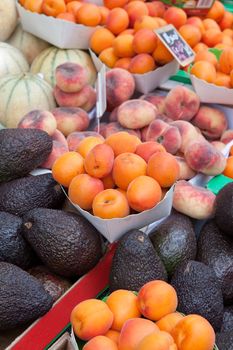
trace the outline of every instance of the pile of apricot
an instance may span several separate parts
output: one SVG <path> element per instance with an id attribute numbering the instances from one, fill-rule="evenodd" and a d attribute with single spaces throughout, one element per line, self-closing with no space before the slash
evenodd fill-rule
<path id="1" fill-rule="evenodd" d="M 55 180 L 62 185 L 68 188 L 68 194 L 71 201 L 83 209 L 90 211 L 96 216 L 106 219 L 119 218 L 124 217 L 133 212 L 141 212 L 155 207 L 161 200 L 166 192 L 175 182 L 179 175 L 179 164 L 175 157 L 166 151 L 162 145 L 156 142 L 141 142 L 137 136 L 124 132 L 119 132 L 108 136 L 105 141 L 102 137 L 87 137 L 80 141 L 75 152 L 68 152 L 59 157 L 55 162 L 52 168 L 52 173 Z"/>
<path id="2" fill-rule="evenodd" d="M 138 295 L 129 290 L 117 290 L 111 293 L 105 301 L 93 299 L 89 299 L 81 302 L 74 308 L 71 314 L 71 323 L 77 337 L 88 342 L 84 345 L 83 350 L 180 350 L 213 350 L 215 339 L 215 333 L 211 325 L 205 318 L 194 314 L 185 316 L 176 311 L 178 302 L 177 294 L 174 288 L 166 282 L 159 280 L 155 280 L 145 284 L 139 291 Z"/>

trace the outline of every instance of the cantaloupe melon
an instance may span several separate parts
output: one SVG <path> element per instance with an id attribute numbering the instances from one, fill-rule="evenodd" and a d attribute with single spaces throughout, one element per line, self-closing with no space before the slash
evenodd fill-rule
<path id="1" fill-rule="evenodd" d="M 29 71 L 29 66 L 27 61 L 21 51 L 20 51 L 16 48 L 6 43 L 0 42 L 0 78 L 5 76 L 8 74 L 18 74 L 23 73 Z"/>
<path id="2" fill-rule="evenodd" d="M 50 44 L 46 42 L 23 30 L 23 29 L 20 23 L 19 23 L 16 28 L 14 32 L 11 36 L 8 41 L 8 43 L 20 50 L 23 53 L 27 60 L 30 65 L 32 62 L 42 51 L 50 46 Z"/>
<path id="3" fill-rule="evenodd" d="M 17 24 L 18 19 L 16 7 L 16 0 L 0 0 L 0 41 L 6 41 L 10 36 L 13 32 Z"/>
<path id="4" fill-rule="evenodd" d="M 9 128 L 17 127 L 18 123 L 24 115 L 34 109 L 50 110 L 54 108 L 56 105 L 53 95 L 52 87 L 38 75 L 34 75 L 27 73 L 29 74 L 13 75 L 9 75 L 0 79 L 0 123 Z"/>
<path id="5" fill-rule="evenodd" d="M 81 50 L 77 49 L 59 49 L 55 47 L 50 47 L 42 52 L 33 62 L 31 66 L 31 71 L 33 74 L 38 73 L 42 73 L 45 80 L 53 86 L 56 84 L 55 79 L 55 70 L 57 66 L 66 62 L 70 62 L 77 63 L 81 65 L 87 69 L 89 76 L 88 84 L 89 83 L 93 85 L 96 79 L 96 70 L 89 54 Z"/>

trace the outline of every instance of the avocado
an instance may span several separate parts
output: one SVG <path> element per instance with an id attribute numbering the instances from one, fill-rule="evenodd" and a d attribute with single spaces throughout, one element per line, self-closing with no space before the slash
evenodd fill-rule
<path id="1" fill-rule="evenodd" d="M 233 334 L 233 305 L 232 305 L 224 308 L 223 321 L 221 329 L 221 333 L 222 332 L 232 331 Z"/>
<path id="2" fill-rule="evenodd" d="M 28 268 L 32 264 L 33 260 L 34 253 L 29 245 L 25 240 L 22 235 L 22 219 L 14 215 L 4 212 L 0 212 L 0 261 L 8 262 L 16 265 L 24 269 Z"/>
<path id="3" fill-rule="evenodd" d="M 164 266 L 147 235 L 139 230 L 131 230 L 125 234 L 119 241 L 113 258 L 110 274 L 110 279 L 109 284 L 111 292 L 118 289 L 125 289 L 137 291 L 146 283 L 152 280 L 158 279 L 167 281 L 167 274 Z"/>
<path id="4" fill-rule="evenodd" d="M 85 218 L 75 214 L 57 210 L 41 208 L 37 208 L 28 212 L 23 218 L 23 228 L 24 236 L 35 251 L 43 263 L 53 272 L 66 277 L 76 277 L 81 276 L 94 267 L 102 256 L 102 241 L 99 233 Z"/>
<path id="5" fill-rule="evenodd" d="M 191 314 L 199 314 L 208 320 L 216 331 L 220 330 L 221 328 L 223 317 L 223 298 L 221 289 L 221 285 L 212 268 L 200 262 L 194 261 L 188 261 L 178 266 L 171 280 L 171 284 L 176 290 L 178 298 L 178 310 L 186 315 Z"/>
<path id="6" fill-rule="evenodd" d="M 0 182 L 6 182 L 26 175 L 43 163 L 45 161 L 52 150 L 52 138 L 44 131 L 37 129 L 2 129 L 0 132 Z"/>
<path id="7" fill-rule="evenodd" d="M 35 176 L 30 175 L 22 178 L 13 180 L 5 183 L 0 184 L 0 210 L 3 211 L 8 212 L 15 215 L 22 216 L 30 210 L 34 208 L 40 207 L 51 208 L 60 208 L 65 200 L 65 195 L 62 190 L 59 184 L 55 181 L 50 173 L 41 175 Z"/>
<path id="8" fill-rule="evenodd" d="M 197 260 L 198 260 L 213 268 L 215 272 L 221 283 L 222 290 L 225 303 L 233 303 L 233 240 L 221 232 L 213 220 L 205 224 L 200 233 L 198 241 L 198 249 Z"/>
<path id="9" fill-rule="evenodd" d="M 219 350 L 233 350 L 233 332 L 231 331 L 227 331 L 229 332 L 217 333 L 216 336 L 216 345 L 217 345 Z"/>
<path id="10" fill-rule="evenodd" d="M 220 190 L 216 196 L 215 205 L 216 209 L 215 210 L 215 220 L 217 225 L 221 231 L 232 238 L 233 238 L 233 181 L 225 186 Z"/>
<path id="11" fill-rule="evenodd" d="M 53 303 L 54 302 L 60 298 L 71 286 L 71 282 L 49 271 L 49 270 L 46 266 L 42 265 L 38 265 L 28 270 L 28 273 L 33 276 L 41 282 L 44 287 L 45 290 L 50 294 L 53 299 Z"/>
<path id="12" fill-rule="evenodd" d="M 52 297 L 46 292 L 41 283 L 31 276 L 25 271 L 18 267 L 12 264 L 4 262 L 0 262 L 0 330 L 7 330 L 35 320 L 45 314 L 52 306 Z"/>
<path id="13" fill-rule="evenodd" d="M 195 259 L 196 255 L 196 247 L 197 245 L 195 233 L 192 222 L 191 222 L 190 218 L 175 211 L 165 220 L 165 221 L 150 234 L 150 238 L 154 247 L 161 259 L 167 271 L 169 277 L 172 276 L 176 268 L 180 263 Z"/>

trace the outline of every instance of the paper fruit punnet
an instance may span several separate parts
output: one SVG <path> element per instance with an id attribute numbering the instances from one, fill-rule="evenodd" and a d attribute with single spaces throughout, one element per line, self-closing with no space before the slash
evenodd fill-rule
<path id="1" fill-rule="evenodd" d="M 141 74 L 132 74 L 134 78 L 135 81 L 136 91 L 140 92 L 144 94 L 151 92 L 157 88 L 159 86 L 168 80 L 171 76 L 176 74 L 179 68 L 179 64 L 174 58 L 174 60 L 163 66 L 157 68 L 153 71 L 147 73 Z M 99 71 L 104 64 L 96 55 L 92 50 L 89 50 L 90 52 L 91 57 L 97 70 Z M 111 69 L 106 66 L 106 70 L 110 70 Z"/>
<path id="2" fill-rule="evenodd" d="M 24 30 L 46 41 L 53 45 L 58 47 L 62 49 L 89 49 L 89 41 L 91 36 L 97 27 L 90 27 L 79 24 L 77 24 L 61 19 L 57 19 L 53 17 L 42 14 L 35 13 L 27 10 L 23 7 L 17 2 L 17 7 L 21 22 Z M 103 1 L 97 0 L 95 1 L 89 1 L 100 5 Z"/>

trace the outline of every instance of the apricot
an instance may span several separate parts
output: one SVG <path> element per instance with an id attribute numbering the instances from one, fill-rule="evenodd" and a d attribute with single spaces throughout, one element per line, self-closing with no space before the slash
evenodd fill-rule
<path id="1" fill-rule="evenodd" d="M 151 53 L 155 50 L 157 42 L 157 37 L 153 31 L 145 28 L 145 29 L 138 30 L 134 36 L 133 43 L 133 47 L 134 51 L 138 54 L 143 53 Z"/>
<path id="2" fill-rule="evenodd" d="M 113 48 L 114 54 L 118 57 L 126 58 L 127 57 L 133 57 L 135 54 L 133 47 L 133 43 L 134 37 L 132 34 L 124 34 L 126 35 L 121 35 L 114 39 L 113 44 Z"/>
<path id="3" fill-rule="evenodd" d="M 152 55 L 154 59 L 157 64 L 162 65 L 166 64 L 172 61 L 174 58 L 167 48 L 166 49 L 165 45 L 159 40 L 158 39 L 156 47 L 152 54 Z"/>
<path id="4" fill-rule="evenodd" d="M 216 22 L 220 22 L 223 18 L 225 11 L 224 5 L 219 1 L 217 0 L 213 3 L 212 7 L 209 10 L 206 15 L 207 18 L 210 18 L 216 21 Z"/>
<path id="5" fill-rule="evenodd" d="M 137 350 L 154 350 L 156 345 L 156 350 L 178 350 L 176 345 L 174 342 L 174 340 L 170 334 L 166 332 L 161 331 L 159 332 L 155 332 L 148 335 L 141 340 L 137 347 Z"/>
<path id="6" fill-rule="evenodd" d="M 139 19 L 144 15 L 148 15 L 149 13 L 149 11 L 146 5 L 141 1 L 135 0 L 129 3 L 125 6 L 125 10 L 127 11 L 129 18 L 129 26 L 132 27 L 134 26 L 135 21 Z"/>
<path id="7" fill-rule="evenodd" d="M 129 0 L 105 0 L 103 1 L 104 5 L 105 6 L 109 9 L 112 9 L 116 7 L 122 7 L 126 5 L 128 1 Z"/>
<path id="8" fill-rule="evenodd" d="M 111 46 L 110 48 L 105 49 L 100 53 L 99 58 L 107 67 L 112 68 L 114 67 L 116 62 L 117 62 L 118 58 L 115 54 L 114 50 Z"/>
<path id="9" fill-rule="evenodd" d="M 148 7 L 149 15 L 149 16 L 156 17 L 160 17 L 162 18 L 166 9 L 165 6 L 165 4 L 160 1 L 151 1 L 153 2 L 146 3 L 147 9 Z"/>
<path id="10" fill-rule="evenodd" d="M 89 136 L 80 141 L 76 150 L 79 153 L 85 158 L 89 152 L 92 148 L 99 144 L 101 144 L 105 141 L 104 140 L 97 136 Z"/>
<path id="11" fill-rule="evenodd" d="M 134 29 L 136 33 L 138 30 L 146 28 L 149 29 L 153 30 L 159 28 L 160 26 L 158 21 L 154 18 L 150 16 L 144 15 L 136 20 L 134 24 Z"/>
<path id="12" fill-rule="evenodd" d="M 17 127 L 20 128 L 31 128 L 40 129 L 46 132 L 51 136 L 55 131 L 57 127 L 57 122 L 55 118 L 51 112 L 47 111 L 40 110 L 36 109 L 38 110 L 33 110 L 26 114 L 19 122 Z"/>
<path id="13" fill-rule="evenodd" d="M 106 303 L 100 300 L 94 299 L 89 299 L 79 303 L 71 312 L 71 323 L 73 327 L 75 333 L 80 339 L 85 340 L 89 340 L 94 337 L 105 334 L 110 328 L 112 324 L 113 320 L 113 315 Z"/>
<path id="14" fill-rule="evenodd" d="M 89 125 L 90 121 L 88 114 L 82 109 L 78 107 L 59 107 L 52 110 L 52 113 L 56 120 L 57 124 L 57 129 L 61 131 L 63 135 L 67 136 L 71 133 L 77 131 L 82 131 L 87 129 Z"/>
<path id="15" fill-rule="evenodd" d="M 155 179 L 159 183 L 161 187 L 169 187 L 173 185 L 175 183 L 179 176 L 179 165 L 175 157 L 172 155 L 166 152 L 158 152 L 151 156 L 151 157 L 148 162 L 147 169 L 147 175 L 148 175 Z"/>
<path id="16" fill-rule="evenodd" d="M 92 204 L 94 199 L 98 193 L 104 190 L 104 186 L 101 180 L 96 178 L 94 178 L 87 174 L 82 174 L 75 176 L 72 180 L 69 186 L 68 193 L 69 199 L 70 199 L 72 203 L 79 205 L 82 209 L 86 210 L 90 210 L 92 208 Z"/>
<path id="17" fill-rule="evenodd" d="M 128 186 L 132 180 L 141 175 L 146 175 L 146 173 L 147 163 L 142 158 L 135 154 L 131 153 L 123 153 L 119 155 L 115 158 L 115 159 L 113 167 L 113 171 L 112 173 L 115 184 L 122 189 L 125 190 L 129 187 Z"/>
<path id="18" fill-rule="evenodd" d="M 76 1 L 71 1 L 66 4 L 66 9 L 68 13 L 72 13 L 75 17 L 77 11 L 82 5 L 82 3 L 78 1 L 74 0 Z"/>
<path id="19" fill-rule="evenodd" d="M 179 28 L 179 32 L 184 39 L 190 46 L 191 47 L 193 47 L 199 43 L 202 37 L 202 34 L 199 28 L 193 25 L 189 24 L 185 24 Z"/>
<path id="20" fill-rule="evenodd" d="M 109 14 L 109 12 L 110 12 L 108 8 L 104 6 L 99 6 L 99 8 L 101 16 L 101 20 L 100 25 L 106 25 L 107 18 Z"/>
<path id="21" fill-rule="evenodd" d="M 76 152 L 67 152 L 59 157 L 54 163 L 52 169 L 52 174 L 54 179 L 60 184 L 66 187 L 69 187 L 70 183 L 74 177 L 78 175 L 79 174 L 84 173 L 84 161 L 81 155 Z"/>
<path id="22" fill-rule="evenodd" d="M 143 338 L 148 335 L 154 332 L 159 332 L 159 328 L 155 325 L 155 323 L 149 320 L 141 318 L 134 318 L 127 320 L 124 324 L 121 331 L 118 343 L 118 346 L 119 350 L 136 350 L 138 345 Z"/>
<path id="23" fill-rule="evenodd" d="M 90 340 L 84 345 L 83 350 L 118 350 L 118 348 L 115 342 L 106 336 L 101 335 L 95 337 Z"/>
<path id="24" fill-rule="evenodd" d="M 205 18 L 204 20 L 203 18 L 203 23 L 205 30 L 207 30 L 211 28 L 214 28 L 219 30 L 220 32 L 220 28 L 218 24 L 215 20 L 209 18 Z"/>
<path id="25" fill-rule="evenodd" d="M 32 12 L 41 13 L 42 13 L 42 6 L 43 0 L 39 0 L 36 2 L 33 0 L 22 0 L 18 2 L 23 6 L 24 6 L 24 8 Z"/>
<path id="26" fill-rule="evenodd" d="M 155 106 L 145 100 L 136 99 L 132 99 L 121 104 L 118 109 L 117 112 L 118 121 L 123 127 L 133 129 L 140 129 L 150 124 L 156 117 L 158 113 L 158 112 Z"/>
<path id="27" fill-rule="evenodd" d="M 138 308 L 137 301 L 137 297 L 133 292 L 126 290 L 120 289 L 111 293 L 108 297 L 106 301 L 106 303 L 112 312 L 114 316 L 113 324 L 112 324 L 111 328 L 114 330 L 120 331 L 123 325 L 128 319 L 134 318 L 138 318 L 142 315 L 141 314 Z"/>
<path id="28" fill-rule="evenodd" d="M 92 148 L 87 155 L 84 161 L 84 166 L 87 173 L 92 176 L 96 178 L 101 178 L 106 176 L 110 174 L 112 170 L 114 159 L 114 153 L 111 147 L 106 144 L 99 144 Z"/>
<path id="29" fill-rule="evenodd" d="M 104 138 L 99 134 L 93 131 L 86 131 L 82 132 L 72 132 L 72 133 L 68 135 L 67 140 L 69 151 L 76 151 L 79 143 L 80 143 L 80 141 L 87 137 L 91 136 L 98 137 L 102 140 L 104 140 Z"/>
<path id="30" fill-rule="evenodd" d="M 189 315 L 180 320 L 171 333 L 172 336 L 179 349 L 190 350 L 196 349 L 201 350 L 212 350 L 214 346 L 215 342 L 215 334 L 214 330 L 208 321 L 204 318 L 198 315 Z"/>
<path id="31" fill-rule="evenodd" d="M 106 125 L 104 133 L 105 138 L 107 138 L 113 134 L 120 132 L 126 132 L 131 135 L 138 136 L 136 137 L 139 138 L 140 141 L 141 135 L 140 131 L 139 129 L 135 130 L 127 128 L 125 128 L 122 126 L 117 122 L 111 122 Z"/>
<path id="32" fill-rule="evenodd" d="M 178 29 L 183 25 L 185 24 L 187 20 L 187 16 L 185 12 L 181 9 L 177 7 L 169 7 L 165 12 L 163 17 L 168 24 L 172 24 Z"/>
<path id="33" fill-rule="evenodd" d="M 201 42 L 198 43 L 198 44 L 193 47 L 193 51 L 196 53 L 200 52 L 201 51 L 208 50 L 208 46 L 205 44 Z"/>
<path id="34" fill-rule="evenodd" d="M 90 3 L 85 3 L 77 10 L 76 15 L 76 19 L 77 23 L 82 24 L 86 26 L 89 26 L 94 27 L 100 24 L 102 17 L 101 19 L 101 14 L 98 6 L 94 4 Z"/>
<path id="35" fill-rule="evenodd" d="M 196 16 L 191 16 L 193 17 L 189 17 L 187 20 L 186 24 L 191 24 L 189 25 L 195 26 L 200 29 L 201 34 L 203 34 L 205 30 L 203 23 L 201 18 Z"/>
<path id="36" fill-rule="evenodd" d="M 195 56 L 194 62 L 201 61 L 207 61 L 211 63 L 216 67 L 217 67 L 218 61 L 215 55 L 211 52 L 207 50 L 203 50 L 203 51 L 198 52 Z"/>
<path id="37" fill-rule="evenodd" d="M 80 65 L 75 63 L 70 62 L 66 62 L 66 63 L 60 65 L 56 68 L 55 73 L 56 83 L 57 85 L 62 91 L 67 92 L 77 92 L 81 90 L 88 82 L 88 74 L 86 69 Z"/>
<path id="38" fill-rule="evenodd" d="M 130 211 L 127 199 L 125 197 L 122 193 L 114 189 L 106 189 L 96 195 L 93 201 L 92 207 L 93 213 L 94 215 L 103 219 L 121 218 L 129 215 Z"/>
<path id="39" fill-rule="evenodd" d="M 223 16 L 221 20 L 218 22 L 221 29 L 223 31 L 229 28 L 229 29 L 232 28 L 233 22 L 233 16 L 231 12 L 225 11 Z"/>
<path id="40" fill-rule="evenodd" d="M 133 94 L 135 89 L 135 82 L 133 77 L 130 73 L 123 69 L 119 68 L 114 68 L 106 73 L 106 82 L 107 96 L 107 100 L 108 104 L 112 109 L 118 106 L 132 97 Z"/>
<path id="41" fill-rule="evenodd" d="M 220 56 L 219 63 L 219 70 L 224 73 L 229 75 L 233 68 L 233 48 L 227 48 L 223 50 Z"/>
<path id="42" fill-rule="evenodd" d="M 54 87 L 54 96 L 58 105 L 61 107 L 80 107 L 85 104 L 88 100 L 89 98 L 90 92 L 93 88 L 89 85 L 85 85 L 81 90 L 77 92 L 69 93 L 64 92 L 57 86 Z"/>
<path id="43" fill-rule="evenodd" d="M 141 143 L 140 139 L 136 136 L 123 131 L 111 135 L 106 138 L 105 143 L 105 144 L 109 145 L 112 149 L 115 157 L 122 153 L 128 152 L 133 153 L 136 151 L 137 146 L 141 144 Z"/>
<path id="44" fill-rule="evenodd" d="M 118 341 L 120 334 L 121 333 L 112 329 L 111 329 L 104 335 L 113 341 L 117 344 L 118 344 Z"/>
<path id="45" fill-rule="evenodd" d="M 184 318 L 184 317 L 185 316 L 178 312 L 174 312 L 174 313 L 167 314 L 167 315 L 163 317 L 158 321 L 157 320 L 156 324 L 162 332 L 163 331 L 170 333 L 178 323 L 180 320 Z"/>
<path id="46" fill-rule="evenodd" d="M 127 197 L 130 207 L 136 211 L 136 212 L 140 212 L 151 209 L 159 203 L 162 197 L 162 191 L 160 186 L 157 181 L 152 178 L 148 176 L 139 176 L 133 180 L 128 186 L 127 191 Z"/>
<path id="47" fill-rule="evenodd" d="M 115 188 L 115 184 L 113 178 L 112 179 L 112 175 L 111 173 L 106 176 L 102 178 L 101 179 L 103 183 L 104 187 L 104 189 L 108 189 Z"/>
<path id="48" fill-rule="evenodd" d="M 110 30 L 112 33 L 116 35 L 128 28 L 129 23 L 129 19 L 128 14 L 123 8 L 118 8 L 118 7 L 111 10 L 110 11 L 108 16 L 106 20 L 106 28 Z"/>
<path id="49" fill-rule="evenodd" d="M 152 141 L 147 141 L 149 142 L 144 142 L 138 145 L 136 149 L 135 153 L 145 160 L 147 162 L 149 161 L 150 157 L 154 154 L 158 152 L 166 152 L 166 149 L 159 143 Z"/>
<path id="50" fill-rule="evenodd" d="M 129 65 L 131 61 L 131 58 L 129 57 L 124 57 L 126 58 L 121 58 L 116 61 L 114 68 L 121 68 L 127 70 L 129 70 Z"/>
<path id="51" fill-rule="evenodd" d="M 217 29 L 213 28 L 209 28 L 211 29 L 206 30 L 202 36 L 202 42 L 207 45 L 207 46 L 212 47 L 216 45 L 221 42 L 222 37 L 222 33 Z"/>
<path id="52" fill-rule="evenodd" d="M 190 72 L 190 73 L 194 75 L 198 78 L 206 81 L 209 83 L 214 83 L 214 82 L 216 79 L 216 71 L 215 66 L 211 63 L 207 61 L 200 60 L 195 63 L 194 64 L 191 69 Z"/>
<path id="53" fill-rule="evenodd" d="M 90 41 L 90 47 L 95 53 L 100 54 L 103 50 L 108 48 L 112 46 L 113 41 L 115 38 L 114 34 L 109 30 L 106 28 L 97 28 L 93 34 L 92 35 Z"/>
<path id="54" fill-rule="evenodd" d="M 55 17 L 61 13 L 64 13 L 66 10 L 66 5 L 64 1 L 65 0 L 55 0 L 57 1 L 51 0 L 44 0 L 42 3 L 42 12 L 48 16 L 52 16 Z"/>
<path id="55" fill-rule="evenodd" d="M 142 74 L 155 70 L 156 66 L 155 62 L 152 56 L 146 53 L 141 53 L 132 58 L 129 65 L 129 71 L 133 74 Z"/>

